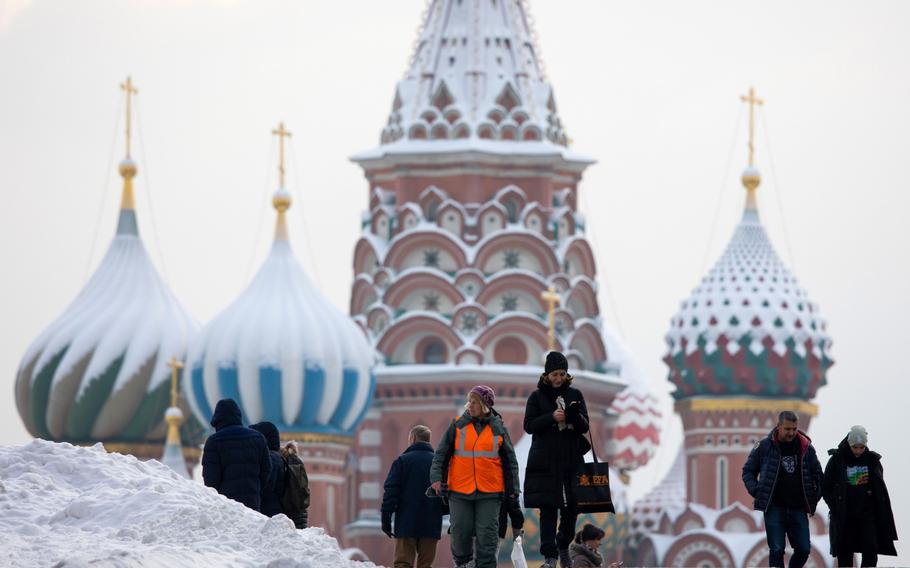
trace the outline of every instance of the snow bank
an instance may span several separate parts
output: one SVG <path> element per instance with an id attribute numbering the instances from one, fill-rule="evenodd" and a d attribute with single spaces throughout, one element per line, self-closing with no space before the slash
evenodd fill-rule
<path id="1" fill-rule="evenodd" d="M 298 531 L 287 517 L 281 516 L 269 519 L 195 481 L 187 480 L 156 461 L 142 462 L 131 456 L 107 453 L 100 443 L 88 448 L 39 440 L 24 445 L 0 447 L 0 533 L 4 538 L 0 551 L 0 566 L 49 566 L 72 568 L 87 566 L 143 567 L 225 566 L 238 567 L 299 568 L 349 567 L 374 568 L 373 564 L 344 559 L 336 540 L 317 527 Z"/>

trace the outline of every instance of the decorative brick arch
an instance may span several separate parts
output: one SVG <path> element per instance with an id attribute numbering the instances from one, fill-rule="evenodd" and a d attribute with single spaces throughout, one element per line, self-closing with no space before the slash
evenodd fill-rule
<path id="1" fill-rule="evenodd" d="M 547 328 L 540 320 L 533 316 L 519 312 L 513 312 L 499 317 L 488 327 L 482 332 L 475 342 L 476 345 L 485 351 L 497 340 L 502 337 L 512 335 L 527 338 L 532 344 L 537 346 L 539 353 L 544 353 L 547 349 Z M 557 350 L 560 348 L 557 337 Z"/>
<path id="2" fill-rule="evenodd" d="M 746 556 L 742 566 L 745 568 L 761 567 L 769 565 L 769 551 L 764 532 L 761 532 L 757 541 L 752 547 Z M 825 560 L 827 556 L 827 551 L 823 552 L 818 549 L 814 543 L 810 543 L 810 554 L 804 568 L 826 568 L 827 564 Z M 785 564 L 789 561 L 789 554 L 785 554 L 784 560 Z"/>
<path id="3" fill-rule="evenodd" d="M 365 313 L 365 310 L 377 300 L 378 296 L 372 282 L 372 278 L 365 274 L 359 274 L 355 279 L 352 289 L 350 303 L 350 313 L 355 315 Z"/>
<path id="4" fill-rule="evenodd" d="M 706 527 L 704 520 L 701 516 L 691 509 L 687 507 L 673 522 L 673 533 L 677 535 L 691 530 L 707 528 Z"/>
<path id="5" fill-rule="evenodd" d="M 596 274 L 596 262 L 590 245 L 586 239 L 581 236 L 573 236 L 565 248 L 562 257 L 564 262 L 568 262 L 571 266 L 574 262 L 580 266 L 580 270 L 576 272 L 576 276 L 582 274 L 591 279 L 595 278 Z"/>
<path id="6" fill-rule="evenodd" d="M 451 281 L 445 277 L 437 270 L 413 269 L 404 274 L 394 281 L 386 290 L 383 299 L 386 304 L 393 307 L 398 307 L 410 295 L 416 291 L 434 291 L 446 296 L 453 305 L 458 305 L 464 301 L 464 297 Z"/>
<path id="7" fill-rule="evenodd" d="M 400 348 L 410 342 L 417 344 L 425 337 L 430 336 L 438 337 L 447 347 L 447 356 L 451 358 L 461 344 L 460 340 L 445 320 L 441 317 L 419 314 L 406 315 L 394 322 L 382 335 L 377 344 L 377 349 L 388 356 L 392 362 L 409 361 L 413 352 L 407 353 L 400 352 Z"/>
<path id="8" fill-rule="evenodd" d="M 594 287 L 589 279 L 585 278 L 579 278 L 574 280 L 574 285 L 566 297 L 565 304 L 568 309 L 572 312 L 575 318 L 596 317 L 599 313 L 599 308 Z"/>
<path id="9" fill-rule="evenodd" d="M 396 237 L 393 241 L 385 256 L 385 265 L 400 270 L 401 264 L 408 255 L 416 250 L 423 249 L 429 246 L 443 250 L 452 256 L 457 266 L 462 268 L 467 262 L 464 250 L 446 233 L 437 231 L 415 230 Z"/>
<path id="10" fill-rule="evenodd" d="M 553 249 L 540 235 L 532 232 L 518 234 L 510 232 L 506 232 L 490 236 L 480 243 L 473 266 L 482 270 L 487 261 L 495 254 L 507 249 L 519 249 L 531 252 L 538 260 L 545 275 L 553 274 L 560 271 L 560 267 Z"/>
<path id="11" fill-rule="evenodd" d="M 493 277 L 484 287 L 477 296 L 475 301 L 479 304 L 483 305 L 504 292 L 511 291 L 518 291 L 526 293 L 537 301 L 537 308 L 544 313 L 547 309 L 546 305 L 541 298 L 541 293 L 547 288 L 543 280 L 526 273 L 521 273 L 507 272 Z"/>
<path id="12" fill-rule="evenodd" d="M 355 245 L 353 265 L 354 274 L 373 274 L 377 265 L 381 263 L 381 258 L 374 246 L 367 238 L 362 237 Z M 369 266 L 365 265 L 372 259 L 373 263 Z"/>
<path id="13" fill-rule="evenodd" d="M 589 368 L 593 368 L 598 363 L 606 361 L 609 358 L 599 330 L 590 320 L 585 320 L 580 322 L 576 321 L 577 326 L 575 331 L 572 335 L 569 345 L 570 349 L 578 350 L 586 356 L 584 357 Z"/>
<path id="14" fill-rule="evenodd" d="M 735 568 L 734 559 L 726 544 L 719 539 L 711 535 L 703 533 L 698 533 L 684 536 L 673 543 L 660 565 L 677 568 L 709 565 L 718 568 Z"/>
<path id="15" fill-rule="evenodd" d="M 754 516 L 737 501 L 726 511 L 719 515 L 715 523 L 715 529 L 721 532 L 733 532 L 737 533 L 750 532 L 758 532 L 763 530 L 760 524 L 756 520 Z M 740 526 L 747 530 L 739 530 Z"/>

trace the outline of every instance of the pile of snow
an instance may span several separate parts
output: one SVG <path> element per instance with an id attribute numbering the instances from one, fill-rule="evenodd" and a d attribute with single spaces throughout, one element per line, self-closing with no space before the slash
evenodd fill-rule
<path id="1" fill-rule="evenodd" d="M 73 568 L 86 566 L 151 567 L 215 566 L 289 568 L 323 568 L 327 567 L 374 568 L 374 564 L 347 561 L 335 540 L 318 527 L 299 531 L 286 516 L 266 517 L 218 494 L 200 483 L 183 478 L 157 461 L 143 462 L 131 456 L 107 453 L 101 444 L 88 448 L 39 440 L 24 445 L 0 447 L 0 532 L 3 542 L 0 548 L 0 566 L 55 566 Z"/>

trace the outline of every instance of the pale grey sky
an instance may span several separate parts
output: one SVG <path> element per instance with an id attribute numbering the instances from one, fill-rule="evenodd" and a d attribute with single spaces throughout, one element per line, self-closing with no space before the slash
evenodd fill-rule
<path id="1" fill-rule="evenodd" d="M 601 308 L 607 320 L 621 331 L 665 403 L 667 430 L 663 450 L 649 467 L 635 475 L 636 495 L 658 480 L 674 456 L 682 430 L 669 402 L 663 339 L 670 317 L 720 253 L 741 213 L 743 191 L 737 180 L 746 160 L 746 126 L 738 96 L 754 85 L 766 101 L 755 160 L 764 177 L 758 195 L 762 218 L 779 253 L 828 318 L 836 364 L 816 401 L 822 410 L 809 431 L 821 452 L 837 443 L 854 422 L 867 426 L 872 448 L 882 453 L 901 536 L 910 538 L 910 459 L 902 433 L 908 391 L 899 364 L 904 359 L 902 335 L 910 317 L 910 230 L 905 220 L 910 204 L 905 168 L 910 128 L 910 2 L 658 1 L 536 0 L 532 5 L 544 60 L 575 150 L 598 159 L 581 184 L 581 204 L 598 260 Z M 138 86 L 141 142 L 137 140 L 139 226 L 150 252 L 177 296 L 200 322 L 208 321 L 243 289 L 264 255 L 274 224 L 268 198 L 276 184 L 271 129 L 282 119 L 293 132 L 289 184 L 296 200 L 290 215 L 292 240 L 298 255 L 330 300 L 347 311 L 353 247 L 367 200 L 367 184 L 347 156 L 376 145 L 391 104 L 394 85 L 405 69 L 425 1 L 99 0 L 0 0 L 0 262 L 6 269 L 0 296 L 0 443 L 19 443 L 29 439 L 15 410 L 12 392 L 15 370 L 28 344 L 67 306 L 98 262 L 113 233 L 119 196 L 116 162 L 123 153 L 118 85 L 130 73 Z"/>

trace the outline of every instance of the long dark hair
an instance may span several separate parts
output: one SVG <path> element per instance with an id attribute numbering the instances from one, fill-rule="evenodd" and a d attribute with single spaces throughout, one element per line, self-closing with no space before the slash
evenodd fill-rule
<path id="1" fill-rule="evenodd" d="M 581 530 L 576 533 L 574 541 L 580 544 L 587 541 L 602 539 L 605 535 L 605 531 L 594 525 L 589 523 L 586 523 Z"/>
<path id="2" fill-rule="evenodd" d="M 548 373 L 544 372 L 540 374 L 540 380 L 544 382 L 545 384 L 550 385 L 550 382 L 548 377 Z M 567 385 L 571 385 L 574 377 L 567 373 L 566 378 L 564 384 Z"/>

